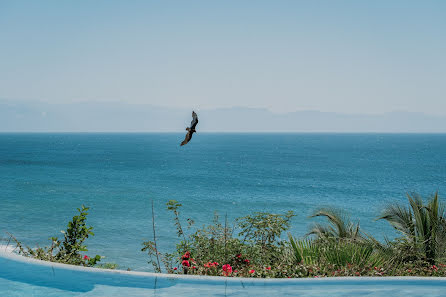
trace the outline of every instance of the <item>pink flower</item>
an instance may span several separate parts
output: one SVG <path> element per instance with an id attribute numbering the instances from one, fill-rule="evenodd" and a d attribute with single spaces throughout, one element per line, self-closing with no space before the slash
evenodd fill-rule
<path id="1" fill-rule="evenodd" d="M 256 271 L 252 269 L 248 271 L 250 272 L 248 273 L 252 274 Z"/>
<path id="2" fill-rule="evenodd" d="M 85 260 L 89 260 L 91 258 L 86 255 L 84 255 L 83 259 Z"/>
<path id="3" fill-rule="evenodd" d="M 227 277 L 231 272 L 232 274 L 232 267 L 228 264 L 226 264 L 222 266 L 222 268 L 224 272 L 224 273 Z"/>

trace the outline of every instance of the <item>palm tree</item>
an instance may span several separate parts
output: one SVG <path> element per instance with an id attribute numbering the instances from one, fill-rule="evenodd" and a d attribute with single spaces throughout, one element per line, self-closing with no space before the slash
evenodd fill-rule
<path id="1" fill-rule="evenodd" d="M 307 235 L 316 235 L 318 239 L 342 239 L 342 240 L 346 239 L 351 240 L 364 241 L 365 237 L 361 234 L 360 229 L 359 222 L 356 224 L 350 221 L 349 217 L 342 212 L 338 210 L 331 208 L 323 208 L 316 211 L 310 218 L 319 217 L 327 217 L 329 224 L 327 225 L 323 225 L 318 223 L 314 224 Z"/>
<path id="2" fill-rule="evenodd" d="M 384 247 L 374 238 L 360 231 L 360 227 L 359 223 L 353 223 L 347 215 L 341 211 L 333 208 L 323 208 L 316 211 L 309 217 L 324 217 L 328 219 L 328 224 L 314 224 L 307 235 L 317 235 L 315 240 L 310 239 L 296 240 L 289 233 L 289 238 L 293 259 L 298 263 L 322 265 L 321 263 L 330 264 L 339 267 L 343 267 L 349 264 L 353 264 L 361 266 L 379 266 L 388 261 L 390 259 L 384 251 Z"/>
<path id="3" fill-rule="evenodd" d="M 440 203 L 437 191 L 430 199 L 426 205 L 423 204 L 422 196 L 415 194 L 407 194 L 409 203 L 409 207 L 405 207 L 400 205 L 389 205 L 384 211 L 382 215 L 379 219 L 383 219 L 387 221 L 399 232 L 403 235 L 402 242 L 411 248 L 414 254 L 432 264 L 444 256 L 446 244 L 446 226 L 445 209 L 444 205 Z"/>

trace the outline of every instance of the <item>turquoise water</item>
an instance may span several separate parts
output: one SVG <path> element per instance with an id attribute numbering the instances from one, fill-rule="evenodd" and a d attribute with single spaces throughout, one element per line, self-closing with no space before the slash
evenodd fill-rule
<path id="1" fill-rule="evenodd" d="M 155 202 L 159 244 L 165 249 L 173 248 L 175 233 L 170 214 L 165 209 L 165 204 L 170 198 L 183 202 L 182 217 L 194 219 L 198 225 L 209 222 L 215 209 L 223 216 L 227 214 L 229 220 L 257 211 L 283 212 L 293 209 L 297 214 L 291 230 L 296 236 L 304 235 L 312 221 L 306 217 L 320 206 L 337 206 L 346 210 L 353 218 L 360 219 L 363 229 L 381 239 L 384 235 L 395 236 L 386 222 L 374 221 L 386 203 L 405 202 L 405 193 L 412 191 L 429 194 L 439 190 L 441 196 L 446 194 L 446 134 L 216 134 L 198 133 L 186 147 L 178 147 L 184 134 L 0 134 L 0 230 L 12 232 L 19 240 L 31 245 L 46 245 L 50 236 L 57 236 L 82 203 L 91 207 L 88 221 L 94 228 L 95 236 L 87 241 L 90 255 L 98 253 L 105 256 L 107 261 L 119 263 L 121 269 L 150 270 L 146 257 L 140 250 L 142 241 L 151 238 L 151 200 Z"/>
<path id="2" fill-rule="evenodd" d="M 0 296 L 17 297 L 31 296 L 38 297 L 68 297 L 77 296 L 92 297 L 105 296 L 109 297 L 116 296 L 312 296 L 316 297 L 335 296 L 444 296 L 444 291 L 446 287 L 446 279 L 442 278 L 369 278 L 365 277 L 343 278 L 297 279 L 258 279 L 211 277 L 192 277 L 188 276 L 176 277 L 146 273 L 132 273 L 116 271 L 104 271 L 96 269 L 88 269 L 51 263 L 31 262 L 15 257 L 11 258 L 0 253 Z"/>

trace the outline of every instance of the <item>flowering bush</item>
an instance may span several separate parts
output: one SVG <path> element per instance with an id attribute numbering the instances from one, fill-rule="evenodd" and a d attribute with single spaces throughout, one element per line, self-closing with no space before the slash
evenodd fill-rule
<path id="1" fill-rule="evenodd" d="M 93 227 L 87 226 L 86 222 L 89 208 L 82 205 L 82 207 L 77 209 L 79 214 L 73 217 L 71 221 L 68 222 L 67 229 L 60 232 L 65 236 L 62 242 L 56 237 L 51 237 L 51 246 L 47 247 L 38 247 L 34 249 L 29 247 L 25 247 L 16 239 L 11 234 L 11 238 L 16 242 L 20 254 L 25 256 L 47 261 L 58 262 L 68 264 L 93 267 L 103 258 L 99 254 L 92 258 L 86 255 L 82 256 L 81 252 L 88 251 L 87 246 L 84 244 L 85 240 L 94 235 L 92 231 Z M 101 268 L 109 268 L 114 269 L 117 265 L 113 263 L 105 263 Z"/>
<path id="2" fill-rule="evenodd" d="M 445 254 L 436 250 L 437 259 L 425 257 L 427 253 L 413 254 L 414 249 L 403 244 L 397 239 L 383 245 L 372 237 L 361 232 L 359 225 L 351 223 L 348 219 L 328 209 L 316 214 L 325 217 L 330 221 L 328 226 L 318 224 L 310 230 L 316 238 L 296 240 L 290 235 L 287 241 L 281 239 L 282 232 L 288 230 L 293 213 L 278 214 L 258 213 L 238 219 L 234 227 L 228 227 L 226 220 L 223 225 L 216 214 L 212 223 L 186 235 L 189 228 L 184 229 L 181 224 L 179 208 L 182 205 L 175 201 L 170 201 L 167 208 L 174 213 L 174 219 L 180 241 L 176 246 L 176 252 L 162 254 L 157 251 L 152 242 L 144 242 L 143 250 L 147 250 L 150 256 L 160 256 L 167 272 L 173 273 L 235 277 L 283 278 L 361 276 L 446 276 Z M 187 220 L 189 227 L 192 226 L 192 220 Z M 446 242 L 436 242 L 442 244 L 446 247 Z M 155 266 L 154 261 L 149 261 Z"/>
<path id="3" fill-rule="evenodd" d="M 157 272 L 157 262 L 152 258 L 159 257 L 168 273 L 177 273 L 222 276 L 246 276 L 273 277 L 272 267 L 285 260 L 283 255 L 287 245 L 285 241 L 278 240 L 282 232 L 289 228 L 289 221 L 294 216 L 291 211 L 283 215 L 260 213 L 238 219 L 236 227 L 229 227 L 226 221 L 223 225 L 216 213 L 212 224 L 196 230 L 190 234 L 186 234 L 187 229 L 183 228 L 180 218 L 180 211 L 181 204 L 175 201 L 169 201 L 167 205 L 168 209 L 173 212 L 175 225 L 177 229 L 177 234 L 180 240 L 176 248 L 176 253 L 171 254 L 167 253 L 163 254 L 156 250 L 154 241 L 143 242 L 143 251 L 147 251 L 151 257 L 151 263 Z M 239 236 L 233 236 L 235 230 L 239 230 Z M 190 227 L 192 220 L 187 220 Z"/>

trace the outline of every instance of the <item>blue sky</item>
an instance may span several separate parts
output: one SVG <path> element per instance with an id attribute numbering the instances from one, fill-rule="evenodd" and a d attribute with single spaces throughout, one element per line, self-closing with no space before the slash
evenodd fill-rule
<path id="1" fill-rule="evenodd" d="M 140 103 L 172 107 L 204 109 L 237 106 L 267 108 L 275 112 L 307 110 L 353 113 L 380 113 L 398 110 L 424 112 L 429 114 L 446 115 L 446 1 L 87 1 L 0 1 L 0 98 L 16 100 L 31 100 L 63 103 L 88 101 Z"/>

